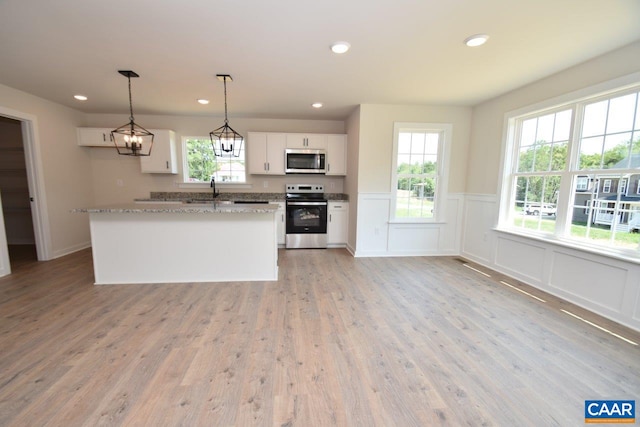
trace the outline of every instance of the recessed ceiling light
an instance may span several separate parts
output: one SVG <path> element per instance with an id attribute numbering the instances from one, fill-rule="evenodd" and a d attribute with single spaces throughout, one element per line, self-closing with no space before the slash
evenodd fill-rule
<path id="1" fill-rule="evenodd" d="M 316 102 L 310 105 L 314 108 L 322 108 L 323 106 L 324 105 L 320 102 Z"/>
<path id="2" fill-rule="evenodd" d="M 331 45 L 331 49 L 334 53 L 338 54 L 342 54 L 347 52 L 350 48 L 350 44 L 348 42 L 342 41 L 338 41 Z"/>
<path id="3" fill-rule="evenodd" d="M 469 37 L 464 40 L 464 42 L 467 46 L 471 47 L 475 47 L 483 45 L 488 40 L 489 36 L 484 34 L 477 34 Z"/>
<path id="4" fill-rule="evenodd" d="M 74 94 L 74 98 L 77 100 L 82 101 L 86 101 L 88 98 L 86 96 L 79 94 L 75 95 Z"/>
<path id="5" fill-rule="evenodd" d="M 197 102 L 203 105 L 205 105 L 209 104 L 210 101 L 206 99 L 198 99 Z"/>

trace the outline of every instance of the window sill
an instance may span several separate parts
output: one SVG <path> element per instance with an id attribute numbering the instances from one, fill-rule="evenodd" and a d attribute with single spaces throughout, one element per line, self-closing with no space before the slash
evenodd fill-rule
<path id="1" fill-rule="evenodd" d="M 640 252 L 632 249 L 621 249 L 588 244 L 568 239 L 563 239 L 550 235 L 546 235 L 530 233 L 525 233 L 512 229 L 498 227 L 492 230 L 509 235 L 534 240 L 539 242 L 553 245 L 580 251 L 595 255 L 606 257 L 636 264 L 640 264 Z"/>
<path id="2" fill-rule="evenodd" d="M 245 189 L 252 188 L 252 184 L 246 183 L 231 183 L 215 182 L 216 188 L 224 188 Z M 201 188 L 211 188 L 210 184 L 208 183 L 181 182 L 176 182 L 178 188 L 200 189 Z"/>
<path id="3" fill-rule="evenodd" d="M 395 219 L 393 220 L 389 220 L 388 222 L 389 224 L 400 225 L 418 225 L 416 224 L 425 225 L 439 225 L 446 224 L 446 222 L 444 221 L 428 220 L 423 220 L 417 219 L 413 220 L 409 219 Z"/>

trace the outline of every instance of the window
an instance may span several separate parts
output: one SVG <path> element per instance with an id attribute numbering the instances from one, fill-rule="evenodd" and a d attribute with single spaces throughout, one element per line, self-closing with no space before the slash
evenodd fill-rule
<path id="1" fill-rule="evenodd" d="M 513 226 L 547 233 L 552 232 L 555 225 L 557 207 L 562 179 L 560 172 L 566 168 L 568 148 L 568 140 L 571 128 L 572 112 L 569 108 L 558 111 L 522 119 L 518 124 L 517 132 L 519 144 L 512 177 L 515 183 Z"/>
<path id="2" fill-rule="evenodd" d="M 576 191 L 587 191 L 588 189 L 589 178 L 585 176 L 580 176 L 578 177 L 577 178 Z"/>
<path id="3" fill-rule="evenodd" d="M 625 195 L 626 193 L 627 185 L 627 181 L 626 179 L 622 179 L 620 182 L 620 184 L 618 190 L 622 195 Z"/>
<path id="4" fill-rule="evenodd" d="M 440 204 L 439 199 L 446 191 L 446 183 L 443 177 L 444 162 L 446 157 L 444 152 L 451 132 L 451 125 L 443 124 L 397 123 L 394 126 L 393 188 L 394 190 L 392 219 L 400 221 L 433 221 L 439 217 Z"/>
<path id="5" fill-rule="evenodd" d="M 637 183 L 640 177 L 640 84 L 633 87 L 568 103 L 530 114 L 515 115 L 508 120 L 508 141 L 502 195 L 503 206 L 498 227 L 525 234 L 534 234 L 544 238 L 565 240 L 578 246 L 587 245 L 591 248 L 600 248 L 603 252 L 618 251 L 640 257 L 640 233 L 634 233 L 633 217 L 640 208 L 640 193 L 627 195 L 627 188 Z"/>
<path id="6" fill-rule="evenodd" d="M 245 158 L 245 144 L 242 146 L 239 157 L 228 156 L 218 157 L 214 155 L 212 144 L 209 136 L 203 137 L 183 137 L 184 183 L 209 183 L 213 177 L 217 183 L 246 183 Z"/>

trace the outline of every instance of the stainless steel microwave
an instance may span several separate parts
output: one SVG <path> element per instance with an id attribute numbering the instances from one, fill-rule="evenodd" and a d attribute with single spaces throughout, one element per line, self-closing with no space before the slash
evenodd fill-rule
<path id="1" fill-rule="evenodd" d="M 301 173 L 324 174 L 326 171 L 326 154 L 324 150 L 310 149 L 285 149 L 285 172 L 290 174 Z"/>

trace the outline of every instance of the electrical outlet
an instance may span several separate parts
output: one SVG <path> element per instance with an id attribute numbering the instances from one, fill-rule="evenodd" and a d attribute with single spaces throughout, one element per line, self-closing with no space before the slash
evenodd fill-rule
<path id="1" fill-rule="evenodd" d="M 123 187 L 124 185 L 124 183 L 122 179 L 117 179 L 116 181 L 116 185 L 119 187 Z"/>
<path id="2" fill-rule="evenodd" d="M 331 190 L 334 190 L 335 188 L 335 182 L 331 182 L 330 185 Z"/>
<path id="3" fill-rule="evenodd" d="M 268 188 L 268 181 L 263 181 L 263 188 Z"/>

